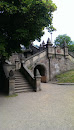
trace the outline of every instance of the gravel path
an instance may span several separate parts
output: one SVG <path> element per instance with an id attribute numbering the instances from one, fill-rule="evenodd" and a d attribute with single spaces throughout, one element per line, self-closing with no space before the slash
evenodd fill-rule
<path id="1" fill-rule="evenodd" d="M 43 83 L 41 84 L 42 88 L 42 91 L 36 92 L 21 93 L 16 96 L 17 97 L 12 97 L 0 96 L 0 130 L 74 130 L 74 85 L 59 85 L 47 83 L 48 84 Z"/>

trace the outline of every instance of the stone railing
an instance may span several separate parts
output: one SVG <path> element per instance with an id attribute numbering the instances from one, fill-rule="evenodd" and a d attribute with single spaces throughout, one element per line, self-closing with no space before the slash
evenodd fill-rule
<path id="1" fill-rule="evenodd" d="M 54 55 L 57 59 L 58 56 L 58 58 L 62 56 L 64 56 L 66 58 L 67 55 L 68 57 L 68 48 L 65 42 L 63 45 L 63 48 L 59 47 L 61 46 L 55 46 L 57 47 L 52 46 L 52 44 L 49 38 L 48 37 L 47 46 L 47 54 L 48 58 L 50 58 Z"/>
<path id="2" fill-rule="evenodd" d="M 54 54 L 55 58 L 62 56 L 66 57 L 67 55 L 68 57 L 68 48 L 62 48 L 59 46 L 55 47 L 51 46 L 50 47 L 49 44 L 47 49 L 48 49 L 47 53 L 48 57 L 52 57 Z"/>
<path id="3" fill-rule="evenodd" d="M 74 52 L 70 52 L 69 50 L 69 55 L 73 57 L 74 59 Z"/>
<path id="4" fill-rule="evenodd" d="M 28 66 L 33 65 L 39 62 L 40 62 L 41 59 L 46 57 L 49 58 L 53 57 L 54 56 L 56 58 L 61 58 L 61 56 L 65 57 L 65 59 L 68 55 L 68 48 L 69 47 L 65 46 L 62 48 L 59 46 L 56 47 L 52 46 L 51 42 L 48 40 L 48 43 L 46 44 L 46 48 L 43 50 L 25 59 L 23 59 L 23 63 L 28 67 Z"/>
<path id="5" fill-rule="evenodd" d="M 26 67 L 27 65 L 27 67 L 34 64 L 34 63 L 38 63 L 40 60 L 41 59 L 45 57 L 46 57 L 47 53 L 46 50 L 42 50 L 42 51 L 35 54 L 25 59 L 25 61 L 23 58 L 23 65 L 24 63 Z"/>

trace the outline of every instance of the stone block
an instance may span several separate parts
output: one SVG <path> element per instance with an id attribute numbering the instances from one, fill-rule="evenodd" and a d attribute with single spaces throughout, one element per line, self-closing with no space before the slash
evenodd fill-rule
<path id="1" fill-rule="evenodd" d="M 15 79 L 13 78 L 9 78 L 9 95 L 13 95 L 14 93 L 15 83 Z"/>

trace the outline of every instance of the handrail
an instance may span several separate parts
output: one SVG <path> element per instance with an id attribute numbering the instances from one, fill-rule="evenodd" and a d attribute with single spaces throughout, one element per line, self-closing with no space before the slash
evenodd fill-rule
<path id="1" fill-rule="evenodd" d="M 26 68 L 26 70 L 33 79 L 34 79 L 34 76 L 28 68 L 24 65 L 23 66 L 25 70 Z"/>
<path id="2" fill-rule="evenodd" d="M 68 54 L 72 57 L 74 58 L 74 52 L 70 52 L 69 50 Z"/>
<path id="3" fill-rule="evenodd" d="M 45 49 L 41 51 L 31 56 L 30 56 L 24 60 L 26 61 L 40 54 L 45 51 L 47 50 Z"/>

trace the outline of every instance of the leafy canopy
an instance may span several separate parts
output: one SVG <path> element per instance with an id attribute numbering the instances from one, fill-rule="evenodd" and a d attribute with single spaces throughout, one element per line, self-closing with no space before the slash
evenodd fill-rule
<path id="1" fill-rule="evenodd" d="M 55 41 L 54 41 L 56 46 L 57 45 L 58 45 L 62 47 L 65 42 L 68 44 L 66 45 L 70 45 L 72 42 L 70 37 L 65 34 L 63 35 L 58 35 L 58 38 L 57 36 Z"/>
<path id="2" fill-rule="evenodd" d="M 67 43 L 69 51 L 70 51 L 74 52 L 74 42 L 70 40 L 72 39 L 71 38 L 65 34 L 63 35 L 58 35 L 58 38 L 57 36 L 55 42 L 54 40 L 55 44 L 55 45 L 59 45 L 59 46 L 63 47 L 65 42 Z"/>
<path id="3" fill-rule="evenodd" d="M 52 13 L 52 12 L 56 10 L 56 5 L 51 1 L 53 0 L 1 0 L 0 3 L 0 53 L 1 57 L 2 55 L 4 56 L 8 54 L 9 55 L 13 52 L 17 51 L 17 53 L 20 49 L 20 44 L 27 46 L 30 44 L 30 41 L 34 41 L 35 39 L 39 40 L 43 34 L 43 29 L 49 25 L 51 25 L 53 16 Z"/>
<path id="4" fill-rule="evenodd" d="M 74 52 L 74 41 L 72 41 L 71 45 L 68 45 L 68 47 L 69 51 Z"/>

